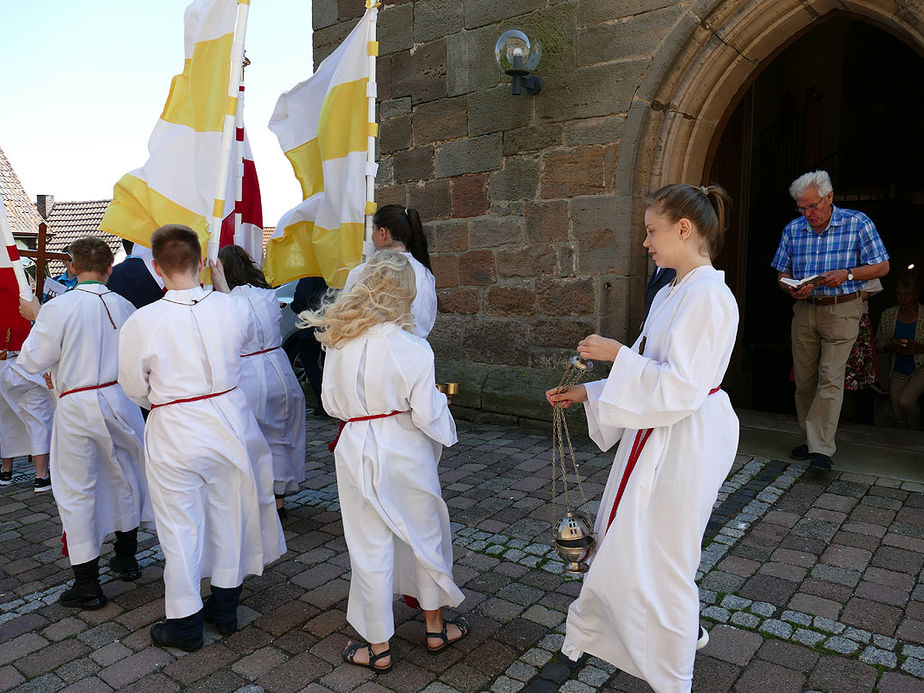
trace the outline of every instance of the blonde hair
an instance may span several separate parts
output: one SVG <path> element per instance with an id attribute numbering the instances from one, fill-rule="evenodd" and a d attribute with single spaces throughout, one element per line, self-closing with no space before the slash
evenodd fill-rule
<path id="1" fill-rule="evenodd" d="M 412 331 L 415 323 L 410 311 L 412 303 L 416 295 L 416 284 L 414 270 L 406 256 L 398 252 L 384 250 L 375 253 L 366 264 L 358 282 L 348 289 L 340 292 L 333 300 L 326 300 L 317 311 L 306 310 L 299 314 L 301 323 L 299 327 L 315 327 L 317 340 L 326 347 L 337 348 L 347 341 L 361 335 L 370 328 L 379 324 L 393 322 L 405 330 Z"/>

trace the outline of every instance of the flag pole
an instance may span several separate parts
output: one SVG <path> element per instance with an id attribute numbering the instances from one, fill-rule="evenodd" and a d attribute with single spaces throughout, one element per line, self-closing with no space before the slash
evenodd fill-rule
<path id="1" fill-rule="evenodd" d="M 221 151 L 218 174 L 212 212 L 209 221 L 209 237 L 207 249 L 207 259 L 211 261 L 217 260 L 225 202 L 224 197 L 228 181 L 232 146 L 235 134 L 245 37 L 250 0 L 238 0 L 236 29 L 232 52 L 232 60 L 228 92 L 229 107 L 225 112 L 221 143 Z"/>
<path id="2" fill-rule="evenodd" d="M 7 250 L 7 253 L 11 261 L 17 281 L 21 298 L 26 301 L 31 301 L 33 296 L 32 290 L 30 286 L 23 267 L 21 258 L 10 228 L 2 197 L 0 197 L 0 238 Z"/>
<path id="3" fill-rule="evenodd" d="M 382 4 L 374 0 L 366 0 L 366 8 L 372 11 L 372 15 L 368 32 L 368 71 L 369 76 L 367 86 L 369 131 L 368 136 L 365 179 L 366 185 L 366 207 L 365 212 L 364 255 L 372 239 L 372 229 L 373 217 L 377 208 L 375 201 L 375 181 L 377 170 L 377 164 L 375 160 L 376 139 L 378 127 L 376 120 L 376 99 L 377 95 L 376 72 L 376 60 L 378 53 L 378 43 L 376 39 L 376 27 L 378 7 Z"/>
<path id="4" fill-rule="evenodd" d="M 234 161 L 236 174 L 235 187 L 234 228 L 233 243 L 240 246 L 244 246 L 242 231 L 244 158 L 244 124 L 243 119 L 245 88 L 244 83 L 246 67 L 251 63 L 245 54 L 241 67 L 241 83 L 239 87 L 239 95 L 236 113 L 235 132 L 235 140 L 239 155 Z M 253 258 L 262 265 L 262 259 Z"/>

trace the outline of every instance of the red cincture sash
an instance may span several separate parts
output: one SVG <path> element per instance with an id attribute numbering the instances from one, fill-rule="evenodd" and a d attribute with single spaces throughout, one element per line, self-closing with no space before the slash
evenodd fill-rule
<path id="1" fill-rule="evenodd" d="M 409 413 L 404 411 L 393 411 L 389 413 L 350 418 L 346 421 L 341 420 L 337 434 L 334 440 L 327 444 L 330 452 L 334 452 L 336 446 L 338 442 L 343 429 L 347 423 L 372 420 L 392 417 L 404 413 Z"/>
<path id="2" fill-rule="evenodd" d="M 151 410 L 158 408 L 176 404 L 193 402 L 213 398 L 229 393 L 236 388 L 236 386 L 224 391 L 200 396 L 176 400 L 159 404 L 151 404 Z"/>
<path id="3" fill-rule="evenodd" d="M 109 387 L 116 385 L 118 381 L 109 382 L 97 385 L 75 388 L 64 392 L 60 394 L 59 398 L 62 398 L 68 395 L 75 393 L 86 391 L 101 389 Z"/>
<path id="4" fill-rule="evenodd" d="M 281 345 L 246 354 L 241 355 L 241 358 L 244 358 L 262 354 L 281 348 Z"/>
<path id="5" fill-rule="evenodd" d="M 653 429 L 642 429 L 637 431 L 631 452 L 626 464 L 626 467 L 618 488 L 616 497 L 609 516 L 605 531 L 607 532 L 614 519 L 622 497 L 631 475 Z M 709 391 L 708 395 L 712 395 L 720 391 L 721 386 L 717 386 Z"/>

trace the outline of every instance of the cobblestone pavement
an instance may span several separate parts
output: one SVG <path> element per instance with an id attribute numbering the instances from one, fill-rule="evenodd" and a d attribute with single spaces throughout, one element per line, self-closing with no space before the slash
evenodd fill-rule
<path id="1" fill-rule="evenodd" d="M 453 520 L 456 579 L 467 597 L 459 609 L 474 626 L 470 637 L 434 657 L 425 652 L 422 616 L 396 601 L 395 669 L 382 676 L 341 662 L 340 651 L 353 633 L 344 620 L 350 567 L 342 534 L 331 456 L 325 447 L 336 426 L 328 420 L 309 421 L 308 477 L 301 492 L 287 500 L 290 518 L 285 527 L 289 551 L 262 576 L 245 581 L 238 633 L 226 639 L 207 629 L 207 646 L 192 655 L 151 646 L 148 625 L 163 617 L 162 558 L 153 535 L 142 535 L 144 575 L 136 584 L 103 579 L 111 602 L 102 610 L 79 612 L 56 604 L 72 573 L 60 550 L 60 527 L 51 494 L 33 494 L 25 461 L 17 461 L 14 485 L 0 489 L 0 690 L 41 691 L 334 691 L 523 692 L 650 691 L 645 684 L 592 657 L 573 664 L 556 657 L 568 605 L 580 590 L 580 579 L 565 574 L 550 547 L 550 440 L 544 431 L 460 424 L 460 443 L 446 452 L 441 465 L 444 494 Z M 796 691 L 907 693 L 924 690 L 924 485 L 842 473 L 819 474 L 797 464 L 739 456 L 718 500 L 707 534 L 700 575 L 703 624 L 711 631 L 711 642 L 697 657 L 694 690 L 707 692 Z M 583 437 L 575 442 L 588 501 L 583 510 L 593 514 L 612 460 Z M 105 546 L 103 564 L 113 549 Z"/>

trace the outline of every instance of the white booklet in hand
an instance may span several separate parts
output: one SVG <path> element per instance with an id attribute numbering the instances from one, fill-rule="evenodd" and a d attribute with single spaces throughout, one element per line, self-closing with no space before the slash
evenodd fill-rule
<path id="1" fill-rule="evenodd" d="M 54 279 L 46 277 L 44 281 L 43 288 L 45 294 L 52 298 L 67 292 L 67 287 Z"/>
<path id="2" fill-rule="evenodd" d="M 799 280 L 786 277 L 781 278 L 780 282 L 793 288 L 799 288 L 806 284 L 817 284 L 818 280 L 823 276 L 818 274 Z"/>

